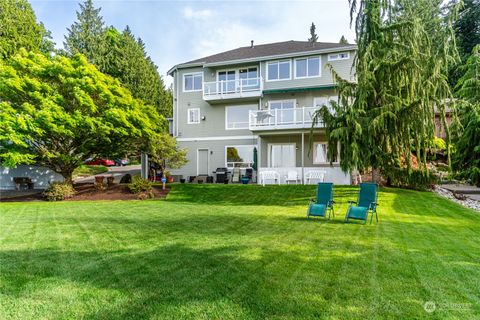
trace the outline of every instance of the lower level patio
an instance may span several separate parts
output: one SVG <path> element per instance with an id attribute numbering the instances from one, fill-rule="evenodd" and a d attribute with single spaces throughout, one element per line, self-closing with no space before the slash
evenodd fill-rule
<path id="1" fill-rule="evenodd" d="M 319 132 L 310 137 L 310 131 L 296 132 L 288 132 L 259 134 L 258 141 L 258 162 L 257 183 L 262 184 L 315 184 L 319 182 L 332 182 L 336 184 L 340 184 L 347 185 L 351 183 L 350 174 L 342 171 L 338 162 L 338 160 L 331 163 L 327 158 L 328 147 L 324 132 Z"/>

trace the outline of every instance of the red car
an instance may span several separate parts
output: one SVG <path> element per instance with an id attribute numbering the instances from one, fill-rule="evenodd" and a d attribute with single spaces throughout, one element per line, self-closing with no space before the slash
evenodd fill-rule
<path id="1" fill-rule="evenodd" d="M 91 160 L 86 162 L 85 164 L 90 165 L 96 165 L 111 166 L 115 166 L 115 162 L 113 160 L 107 159 L 94 159 L 96 160 Z"/>

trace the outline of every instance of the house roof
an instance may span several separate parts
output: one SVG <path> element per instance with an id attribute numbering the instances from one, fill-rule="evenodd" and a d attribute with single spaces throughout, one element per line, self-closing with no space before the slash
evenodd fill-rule
<path id="1" fill-rule="evenodd" d="M 258 45 L 243 47 L 223 52 L 213 55 L 194 60 L 179 64 L 169 70 L 169 74 L 176 68 L 214 64 L 241 62 L 245 60 L 262 60 L 262 58 L 271 58 L 279 56 L 285 56 L 299 54 L 318 52 L 332 52 L 346 50 L 354 50 L 358 47 L 353 44 L 345 44 L 321 42 L 295 41 L 289 41 Z"/>

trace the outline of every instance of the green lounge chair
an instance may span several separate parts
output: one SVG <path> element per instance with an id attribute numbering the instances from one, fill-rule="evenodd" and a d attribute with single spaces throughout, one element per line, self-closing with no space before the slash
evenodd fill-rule
<path id="1" fill-rule="evenodd" d="M 330 212 L 334 217 L 333 200 L 333 183 L 318 183 L 316 199 L 311 199 L 307 213 L 307 219 L 311 216 L 315 216 L 322 217 L 330 219 Z M 326 215 L 328 209 L 328 218 Z"/>
<path id="2" fill-rule="evenodd" d="M 368 214 L 371 213 L 371 218 L 370 222 L 371 224 L 375 214 L 377 223 L 378 223 L 378 215 L 376 209 L 378 205 L 377 201 L 378 193 L 378 185 L 375 183 L 360 183 L 360 189 L 357 201 L 349 201 L 349 205 L 350 204 L 345 217 L 345 222 L 349 222 L 349 219 L 359 220 L 363 220 L 366 225 L 368 218 Z"/>

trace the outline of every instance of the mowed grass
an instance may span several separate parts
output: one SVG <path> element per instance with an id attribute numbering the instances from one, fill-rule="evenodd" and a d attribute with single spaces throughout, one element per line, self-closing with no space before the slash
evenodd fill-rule
<path id="1" fill-rule="evenodd" d="M 307 200 L 315 195 L 314 186 L 177 185 L 165 201 L 142 201 L 35 203 L 8 203 L 0 205 L 0 319 L 318 319 L 443 318 L 474 319 L 480 317 L 480 214 L 430 193 L 395 189 L 382 189 L 379 198 L 380 223 L 371 225 L 342 224 L 348 201 L 356 198 L 355 187 L 335 187 L 337 217 L 329 222 L 305 219 Z"/>

